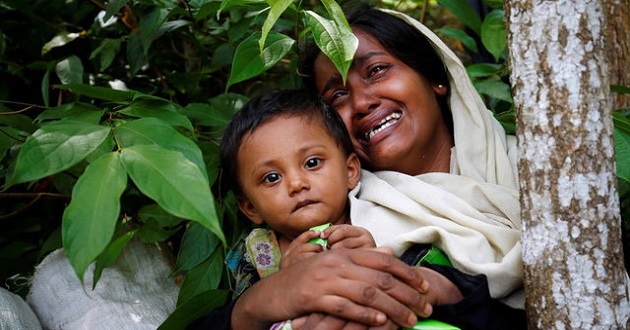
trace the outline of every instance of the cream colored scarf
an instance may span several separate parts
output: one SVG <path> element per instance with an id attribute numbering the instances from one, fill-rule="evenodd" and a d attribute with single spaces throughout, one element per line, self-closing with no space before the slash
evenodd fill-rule
<path id="1" fill-rule="evenodd" d="M 350 193 L 352 224 L 367 228 L 373 235 L 378 246 L 391 246 L 397 256 L 414 243 L 431 243 L 446 252 L 457 269 L 472 274 L 485 274 L 488 278 L 491 296 L 505 300 L 512 306 L 523 307 L 522 283 L 523 271 L 521 256 L 521 224 L 517 182 L 515 138 L 506 135 L 503 129 L 486 107 L 471 83 L 464 67 L 458 57 L 429 29 L 417 21 L 401 13 L 384 10 L 415 27 L 429 39 L 441 55 L 449 73 L 451 86 L 450 104 L 454 122 L 455 147 L 451 150 L 451 173 L 431 173 L 415 176 L 390 171 L 362 172 L 361 184 Z"/>

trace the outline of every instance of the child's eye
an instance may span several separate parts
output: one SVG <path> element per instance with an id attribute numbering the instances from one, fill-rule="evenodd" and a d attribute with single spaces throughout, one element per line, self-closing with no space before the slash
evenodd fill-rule
<path id="1" fill-rule="evenodd" d="M 305 166 L 307 169 L 311 169 L 316 167 L 320 165 L 322 161 L 320 158 L 311 158 L 307 160 Z"/>
<path id="2" fill-rule="evenodd" d="M 279 180 L 280 180 L 280 175 L 277 173 L 273 172 L 268 174 L 263 177 L 263 182 L 268 183 L 273 183 Z"/>

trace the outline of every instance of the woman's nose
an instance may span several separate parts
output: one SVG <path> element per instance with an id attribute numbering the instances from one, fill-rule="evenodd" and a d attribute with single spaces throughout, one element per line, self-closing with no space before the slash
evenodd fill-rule
<path id="1" fill-rule="evenodd" d="M 352 103 L 353 113 L 361 117 L 371 112 L 377 108 L 379 104 L 379 99 L 374 94 L 373 89 L 368 86 L 364 86 L 357 88 L 353 88 L 351 92 L 351 99 Z"/>

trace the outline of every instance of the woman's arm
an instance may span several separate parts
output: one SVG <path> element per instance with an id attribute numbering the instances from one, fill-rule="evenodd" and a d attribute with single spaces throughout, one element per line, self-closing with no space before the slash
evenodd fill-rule
<path id="1" fill-rule="evenodd" d="M 312 313 L 318 312 L 372 326 L 383 325 L 388 318 L 400 325 L 412 326 L 417 319 L 416 315 L 429 315 L 432 309 L 426 296 L 428 285 L 422 276 L 419 268 L 409 266 L 390 255 L 372 250 L 362 249 L 356 250 L 341 249 L 334 251 L 326 251 L 284 269 L 258 282 L 241 295 L 234 305 L 231 316 L 231 329 L 266 329 L 275 321 L 291 319 Z"/>

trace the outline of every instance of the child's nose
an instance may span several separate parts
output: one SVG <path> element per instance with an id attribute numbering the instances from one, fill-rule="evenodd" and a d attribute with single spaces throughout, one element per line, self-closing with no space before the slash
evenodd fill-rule
<path id="1" fill-rule="evenodd" d="M 306 176 L 302 173 L 296 173 L 290 177 L 289 185 L 290 193 L 291 195 L 299 192 L 303 190 L 307 190 L 310 189 L 310 185 Z"/>

